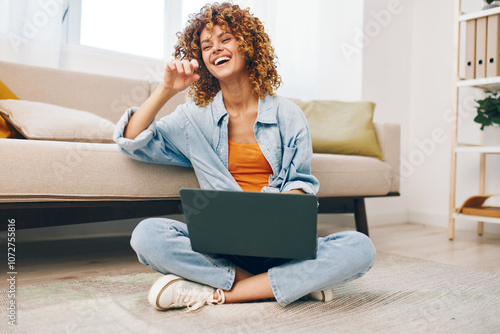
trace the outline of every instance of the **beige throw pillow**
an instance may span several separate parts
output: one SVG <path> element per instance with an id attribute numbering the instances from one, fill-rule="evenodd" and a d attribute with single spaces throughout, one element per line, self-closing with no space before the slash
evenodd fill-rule
<path id="1" fill-rule="evenodd" d="M 371 157 L 384 160 L 383 154 L 377 139 L 373 123 L 374 103 L 362 101 L 358 102 L 326 101 L 304 101 L 292 100 L 303 110 L 307 119 L 309 124 L 313 148 L 313 152 L 318 153 L 326 153 L 348 155 L 355 155 Z"/>
<path id="2" fill-rule="evenodd" d="M 103 118 L 88 112 L 45 103 L 22 100 L 0 100 L 0 115 L 11 125 L 24 136 L 28 139 L 83 142 L 113 143 L 112 138 L 115 124 Z"/>

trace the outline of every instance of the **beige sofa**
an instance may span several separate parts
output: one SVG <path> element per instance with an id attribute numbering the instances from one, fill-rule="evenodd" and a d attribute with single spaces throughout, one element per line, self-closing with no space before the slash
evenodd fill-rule
<path id="1" fill-rule="evenodd" d="M 114 143 L 86 143 L 44 140 L 0 139 L 0 150 L 2 177 L 0 185 L 0 212 L 2 216 L 2 229 L 6 230 L 6 219 L 16 219 L 17 228 L 30 228 L 180 213 L 179 188 L 199 186 L 192 168 L 141 163 L 126 157 Z M 0 62 L 0 80 L 21 99 L 48 103 L 90 112 L 116 123 L 127 107 L 140 105 L 155 88 L 155 84 L 145 81 L 95 75 Z M 367 157 L 329 154 L 314 154 L 312 162 L 312 173 L 320 180 L 319 201 L 319 213 L 354 213 L 357 230 L 368 234 L 364 201 L 365 197 L 397 196 L 399 191 L 400 128 L 398 124 L 375 123 L 376 134 L 385 157 L 385 161 Z M 184 102 L 184 98 L 179 95 L 164 107 L 159 116 L 165 115 L 174 110 L 176 105 Z"/>

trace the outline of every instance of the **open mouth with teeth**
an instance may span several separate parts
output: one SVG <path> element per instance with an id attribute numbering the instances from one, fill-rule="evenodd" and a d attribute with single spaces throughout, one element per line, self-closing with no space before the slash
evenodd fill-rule
<path id="1" fill-rule="evenodd" d="M 217 58 L 214 63 L 215 66 L 217 66 L 227 63 L 231 58 L 225 56 L 223 57 Z"/>

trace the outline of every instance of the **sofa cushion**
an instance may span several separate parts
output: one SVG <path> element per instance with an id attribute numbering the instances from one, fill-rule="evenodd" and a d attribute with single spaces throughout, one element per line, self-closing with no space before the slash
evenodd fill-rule
<path id="1" fill-rule="evenodd" d="M 0 156 L 10 157 L 2 165 L 2 173 L 10 176 L 0 183 L 0 202 L 14 202 L 63 201 L 72 200 L 81 201 L 132 200 L 179 199 L 179 188 L 200 188 L 196 176 L 192 168 L 168 165 L 163 165 L 141 162 L 131 159 L 123 154 L 116 144 L 18 140 L 14 139 L 4 139 L 5 144 L 0 145 Z M 29 182 L 19 182 L 25 180 L 29 175 Z"/>
<path id="2" fill-rule="evenodd" d="M 26 202 L 72 200 L 92 201 L 99 200 L 142 200 L 179 199 L 179 189 L 184 188 L 198 188 L 199 184 L 192 168 L 146 163 L 131 159 L 124 155 L 115 144 L 39 141 L 4 139 L 4 144 L 0 145 L 0 156 L 9 156 L 3 163 L 3 173 L 10 176 L 0 183 L 0 202 Z M 321 154 L 313 154 L 312 172 L 320 181 L 319 197 L 386 195 L 389 191 L 391 178 L 391 167 L 386 163 L 374 158 Z M 29 182 L 18 182 L 24 179 L 29 175 Z"/>
<path id="3" fill-rule="evenodd" d="M 331 101 L 305 101 L 293 100 L 304 112 L 309 124 L 313 148 L 314 153 L 325 153 L 349 155 L 358 155 L 372 157 L 382 160 L 385 160 L 379 144 L 377 138 L 373 124 L 374 103 L 365 101 L 353 102 Z"/>
<path id="4" fill-rule="evenodd" d="M 366 157 L 358 156 L 323 154 L 313 154 L 311 166 L 312 170 L 312 174 L 316 176 L 320 182 L 319 197 L 361 196 L 372 196 L 385 195 L 391 191 L 393 172 L 392 168 L 389 164 L 378 159 Z"/>
<path id="5" fill-rule="evenodd" d="M 115 125 L 111 122 L 94 114 L 80 110 L 72 109 L 45 103 L 11 99 L 7 100 L 0 100 L 0 115 L 4 117 L 8 123 L 28 139 L 65 141 L 86 142 L 113 142 L 112 138 Z"/>

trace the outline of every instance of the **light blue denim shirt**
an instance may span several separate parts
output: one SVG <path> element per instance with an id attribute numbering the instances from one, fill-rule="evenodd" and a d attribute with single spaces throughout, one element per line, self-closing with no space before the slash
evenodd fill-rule
<path id="1" fill-rule="evenodd" d="M 181 105 L 171 114 L 157 122 L 153 121 L 149 127 L 132 140 L 123 137 L 125 128 L 137 107 L 128 109 L 117 124 L 114 134 L 114 140 L 125 154 L 140 161 L 162 164 L 172 164 L 193 168 L 202 189 L 243 191 L 228 170 L 228 127 L 229 115 L 224 106 L 222 94 L 220 91 L 211 103 L 205 107 L 199 107 L 192 102 Z M 319 182 L 311 173 L 312 145 L 307 121 L 301 109 L 293 103 L 282 97 L 267 95 L 264 100 L 259 100 L 258 115 L 253 128 L 256 139 L 263 154 L 274 172 L 269 178 L 269 185 L 262 188 L 262 192 L 279 192 L 300 189 L 309 194 L 316 194 L 319 188 Z"/>

